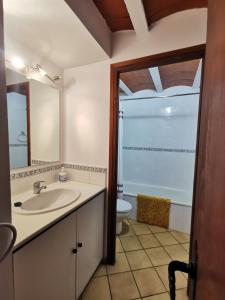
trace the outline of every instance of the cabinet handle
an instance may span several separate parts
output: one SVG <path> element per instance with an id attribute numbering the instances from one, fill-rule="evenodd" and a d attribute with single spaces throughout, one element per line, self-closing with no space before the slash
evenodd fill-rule
<path id="1" fill-rule="evenodd" d="M 75 254 L 77 253 L 77 249 L 72 249 L 72 253 Z"/>
<path id="2" fill-rule="evenodd" d="M 77 244 L 79 248 L 83 247 L 83 244 L 80 242 Z"/>

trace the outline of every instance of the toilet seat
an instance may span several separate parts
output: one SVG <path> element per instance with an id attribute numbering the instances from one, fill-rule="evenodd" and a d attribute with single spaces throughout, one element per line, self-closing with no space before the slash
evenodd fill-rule
<path id="1" fill-rule="evenodd" d="M 125 213 L 129 212 L 132 208 L 131 204 L 128 202 L 121 199 L 117 199 L 117 212 L 120 213 Z"/>

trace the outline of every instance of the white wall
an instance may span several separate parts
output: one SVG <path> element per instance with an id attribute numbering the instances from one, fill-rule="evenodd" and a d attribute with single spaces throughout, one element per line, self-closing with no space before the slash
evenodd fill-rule
<path id="1" fill-rule="evenodd" d="M 65 70 L 64 75 L 64 106 L 63 121 L 64 125 L 63 132 L 63 160 L 67 162 L 101 166 L 108 167 L 108 161 L 109 100 L 110 80 L 110 64 L 116 62 L 177 49 L 195 45 L 205 43 L 206 39 L 206 26 L 207 14 L 206 9 L 199 9 L 178 13 L 163 19 L 155 24 L 152 28 L 149 33 L 138 36 L 133 32 L 128 32 L 116 33 L 114 36 L 113 58 L 102 62 Z"/>
<path id="2" fill-rule="evenodd" d="M 109 70 L 109 61 L 106 61 L 98 63 L 80 67 L 73 69 L 65 70 L 64 93 L 64 120 L 63 142 L 64 148 L 63 161 L 70 163 L 77 163 L 86 165 L 107 166 L 108 158 L 108 128 L 109 118 L 108 114 L 109 110 L 109 83 L 110 79 Z"/>

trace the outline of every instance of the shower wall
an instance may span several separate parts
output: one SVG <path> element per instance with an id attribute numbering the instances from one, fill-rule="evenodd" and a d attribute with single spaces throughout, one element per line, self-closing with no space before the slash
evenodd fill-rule
<path id="1" fill-rule="evenodd" d="M 192 95 L 180 96 L 160 98 L 131 100 L 119 101 L 124 113 L 123 126 L 123 180 L 125 197 L 135 196 L 139 193 L 150 195 L 155 195 L 171 199 L 173 205 L 180 205 L 188 210 L 189 216 L 191 211 L 194 172 L 198 114 L 199 96 L 197 93 Z M 189 227 L 190 217 L 189 218 L 185 227 Z M 133 202 L 133 206 L 137 205 Z M 173 208 L 170 212 L 173 213 Z"/>

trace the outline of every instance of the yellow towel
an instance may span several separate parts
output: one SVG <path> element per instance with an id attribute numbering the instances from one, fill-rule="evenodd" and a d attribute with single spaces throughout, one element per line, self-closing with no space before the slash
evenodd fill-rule
<path id="1" fill-rule="evenodd" d="M 168 229 L 169 224 L 169 220 L 170 206 L 171 200 L 155 196 L 151 196 L 143 195 L 139 194 L 138 196 L 137 194 L 137 220 L 140 222 L 149 223 L 147 224 L 160 226 Z"/>

